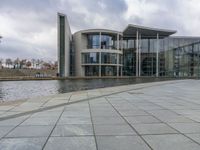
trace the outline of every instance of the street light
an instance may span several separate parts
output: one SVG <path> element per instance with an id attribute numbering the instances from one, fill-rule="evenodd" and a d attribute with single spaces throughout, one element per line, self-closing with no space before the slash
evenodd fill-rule
<path id="1" fill-rule="evenodd" d="M 0 36 L 0 42 L 1 44 L 1 39 L 4 37 Z"/>

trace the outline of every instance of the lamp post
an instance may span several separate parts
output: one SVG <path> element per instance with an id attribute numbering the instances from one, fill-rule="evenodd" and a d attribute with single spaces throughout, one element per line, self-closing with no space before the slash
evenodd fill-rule
<path id="1" fill-rule="evenodd" d="M 1 44 L 1 39 L 4 37 L 0 36 L 0 42 Z"/>

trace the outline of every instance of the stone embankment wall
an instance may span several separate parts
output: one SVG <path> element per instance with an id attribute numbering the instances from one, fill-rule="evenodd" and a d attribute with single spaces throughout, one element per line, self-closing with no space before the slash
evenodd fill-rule
<path id="1" fill-rule="evenodd" d="M 0 77 L 20 77 L 27 76 L 34 77 L 39 74 L 39 75 L 44 76 L 42 75 L 47 76 L 54 76 L 52 77 L 56 76 L 57 70 L 44 70 L 28 69 L 0 69 Z"/>

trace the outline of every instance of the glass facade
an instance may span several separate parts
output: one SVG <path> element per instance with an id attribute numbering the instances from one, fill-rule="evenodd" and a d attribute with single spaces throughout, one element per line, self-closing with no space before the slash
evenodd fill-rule
<path id="1" fill-rule="evenodd" d="M 121 54 L 115 53 L 105 52 L 106 49 L 107 50 L 117 50 L 117 47 L 120 48 L 121 42 L 120 44 L 119 38 L 123 38 L 116 33 L 111 34 L 101 33 L 100 32 L 98 33 L 87 34 L 87 48 L 90 49 L 96 50 L 97 49 L 100 51 L 96 52 L 82 52 L 81 61 L 83 66 L 82 66 L 85 72 L 85 76 L 116 76 L 122 73 L 121 70 L 122 69 L 121 66 L 123 63 L 123 57 Z M 101 52 L 101 49 L 103 50 L 105 50 Z M 118 70 L 118 74 L 117 71 L 117 69 Z M 118 43 L 119 41 L 119 45 Z"/>
<path id="2" fill-rule="evenodd" d="M 157 39 L 156 36 L 146 38 L 147 36 L 140 35 L 137 43 L 136 37 L 125 37 L 121 41 L 122 36 L 116 37 L 119 35 L 115 34 L 111 35 L 112 34 L 96 33 L 97 34 L 91 33 L 93 34 L 87 34 L 88 42 L 88 49 L 99 49 L 99 52 L 92 52 L 82 53 L 82 64 L 85 64 L 85 76 L 114 76 L 122 74 L 124 76 L 137 76 L 136 72 L 140 76 L 150 76 L 154 77 L 157 76 L 180 77 L 195 77 L 200 75 L 200 66 L 199 68 L 200 60 L 200 38 L 180 37 L 162 37 Z M 103 51 L 101 53 L 101 49 L 105 50 L 108 49 L 117 49 L 118 45 L 120 50 L 122 47 L 122 54 L 115 53 L 111 53 Z"/>
<path id="3" fill-rule="evenodd" d="M 100 35 L 98 34 L 94 34 L 96 35 L 88 35 L 88 49 L 99 49 L 100 47 Z"/>
<path id="4" fill-rule="evenodd" d="M 176 39 L 176 44 L 178 43 L 183 46 L 177 46 L 166 51 L 165 53 L 167 58 L 170 58 L 166 60 L 167 66 L 166 65 L 167 72 L 166 76 L 181 77 L 200 77 L 200 65 L 199 67 L 200 61 L 200 42 L 197 42 L 198 40 L 191 41 L 191 39 L 181 39 L 180 41 Z M 185 43 L 184 45 L 183 41 L 187 41 Z M 188 42 L 190 41 L 191 43 Z"/>
<path id="5" fill-rule="evenodd" d="M 158 56 L 158 68 L 159 76 L 182 77 L 196 77 L 200 74 L 199 65 L 200 58 L 199 56 L 200 38 L 190 38 L 172 37 L 168 37 L 163 39 L 159 39 L 159 45 L 157 42 L 157 39 L 140 39 L 138 44 L 139 44 L 138 48 L 140 51 L 140 60 L 141 62 L 138 67 L 140 67 L 140 72 L 141 76 L 156 76 L 157 50 L 157 43 L 159 47 Z M 125 39 L 123 42 L 124 49 L 123 54 L 123 76 L 136 76 L 136 39 Z"/>
<path id="6" fill-rule="evenodd" d="M 115 66 L 101 66 L 101 76 L 117 76 L 117 67 Z"/>
<path id="7" fill-rule="evenodd" d="M 82 53 L 82 63 L 85 64 L 92 64 L 99 63 L 99 53 L 93 52 L 89 53 Z"/>
<path id="8" fill-rule="evenodd" d="M 101 35 L 101 49 L 117 49 L 117 40 L 116 36 L 106 35 Z"/>
<path id="9" fill-rule="evenodd" d="M 102 34 L 100 39 L 100 33 L 97 34 L 91 34 L 87 35 L 88 43 L 88 49 L 117 49 L 117 35 L 112 35 Z"/>
<path id="10" fill-rule="evenodd" d="M 115 53 L 103 53 L 105 52 L 101 53 L 101 63 L 104 64 L 117 64 L 117 54 Z"/>
<path id="11" fill-rule="evenodd" d="M 60 24 L 59 28 L 60 32 L 59 30 L 60 36 L 59 51 L 59 55 L 60 57 L 59 62 L 60 60 L 59 65 L 60 63 L 59 67 L 59 71 L 60 75 L 58 76 L 63 77 L 64 77 L 65 71 L 65 67 L 64 69 L 65 65 L 65 17 L 63 16 L 59 16 Z"/>
<path id="12" fill-rule="evenodd" d="M 84 66 L 85 72 L 85 76 L 99 76 L 99 66 Z"/>

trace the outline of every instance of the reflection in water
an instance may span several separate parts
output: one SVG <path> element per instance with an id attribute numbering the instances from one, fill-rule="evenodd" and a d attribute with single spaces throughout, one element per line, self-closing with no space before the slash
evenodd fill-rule
<path id="1" fill-rule="evenodd" d="M 70 80 L 53 80 L 33 81 L 4 81 L 0 82 L 0 101 L 23 99 L 39 96 L 43 96 L 61 93 L 64 93 L 74 91 L 92 89 L 106 87 L 121 85 L 131 84 L 148 82 L 164 80 L 166 79 L 146 78 L 134 78 L 132 79 L 84 79 L 76 80 L 78 79 Z"/>

